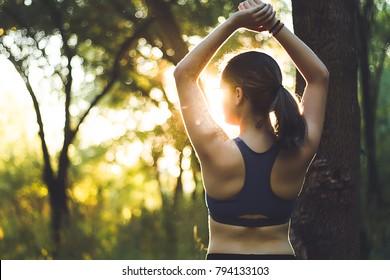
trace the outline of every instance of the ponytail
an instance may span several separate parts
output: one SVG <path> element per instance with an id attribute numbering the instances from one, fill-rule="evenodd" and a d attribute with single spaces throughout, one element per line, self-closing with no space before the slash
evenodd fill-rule
<path id="1" fill-rule="evenodd" d="M 277 88 L 277 92 L 275 98 L 271 104 L 269 108 L 269 114 L 274 113 L 276 120 L 273 126 L 275 136 L 277 141 L 281 148 L 289 149 L 293 149 L 301 147 L 303 145 L 306 132 L 306 123 L 304 117 L 301 115 L 297 101 L 292 94 L 288 91 L 281 85 Z"/>
<path id="2" fill-rule="evenodd" d="M 304 143 L 306 132 L 306 123 L 304 117 L 301 115 L 298 103 L 295 97 L 286 90 L 282 85 L 282 74 L 280 68 L 275 60 L 267 54 L 255 51 L 248 51 L 231 58 L 222 73 L 222 79 L 230 85 L 234 87 L 241 87 L 245 95 L 250 101 L 253 112 L 256 116 L 260 115 L 265 118 L 274 114 L 276 118 L 273 128 L 275 139 L 281 148 L 288 149 L 295 149 L 301 147 Z M 272 125 L 272 118 L 270 118 L 271 122 Z"/>

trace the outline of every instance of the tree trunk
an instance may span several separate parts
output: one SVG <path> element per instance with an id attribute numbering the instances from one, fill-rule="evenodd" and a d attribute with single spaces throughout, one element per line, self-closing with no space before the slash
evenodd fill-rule
<path id="1" fill-rule="evenodd" d="M 376 63 L 372 57 L 371 62 L 369 57 L 370 47 L 370 41 L 373 40 L 373 31 L 375 27 L 375 18 L 376 8 L 373 0 L 366 0 L 360 9 L 357 2 L 355 8 L 358 31 L 358 51 L 361 86 L 364 124 L 364 136 L 367 159 L 367 170 L 368 182 L 366 197 L 366 204 L 376 205 L 381 204 L 383 199 L 382 190 L 379 180 L 376 151 L 376 121 L 377 117 L 376 113 L 379 93 L 379 88 L 380 78 L 382 74 L 382 68 L 385 56 Z M 375 65 L 374 71 L 370 72 L 370 64 Z M 384 48 L 383 53 L 386 53 Z"/>
<path id="2" fill-rule="evenodd" d="M 359 162 L 360 140 L 360 114 L 357 95 L 357 60 L 355 34 L 353 5 L 355 0 L 314 0 L 310 1 L 298 0 L 292 0 L 293 18 L 295 32 L 320 58 L 326 65 L 330 73 L 330 80 L 326 115 L 322 140 L 317 155 L 308 171 L 305 184 L 292 218 L 291 240 L 299 258 L 304 259 L 359 259 L 359 203 L 358 194 L 360 166 Z M 304 87 L 304 80 L 297 73 L 297 91 L 301 94 Z"/>
<path id="3" fill-rule="evenodd" d="M 66 191 L 66 183 L 62 180 L 56 178 L 50 182 L 46 182 L 49 192 L 49 199 L 51 208 L 52 226 L 52 233 L 53 239 L 57 248 L 56 247 L 57 254 L 61 241 L 61 232 L 62 226 L 64 221 L 68 215 L 69 211 L 68 211 Z"/>

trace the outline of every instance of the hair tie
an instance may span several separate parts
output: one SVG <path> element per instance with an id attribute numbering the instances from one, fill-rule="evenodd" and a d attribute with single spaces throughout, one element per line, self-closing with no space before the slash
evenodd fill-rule
<path id="1" fill-rule="evenodd" d="M 279 84 L 276 88 L 277 92 L 280 88 L 283 88 L 284 90 L 284 86 L 281 84 Z"/>

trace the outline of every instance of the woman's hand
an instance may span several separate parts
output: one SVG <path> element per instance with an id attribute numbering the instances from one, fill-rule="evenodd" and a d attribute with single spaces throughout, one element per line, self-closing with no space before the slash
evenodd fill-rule
<path id="1" fill-rule="evenodd" d="M 275 17 L 276 12 L 275 12 L 270 4 L 266 4 L 259 0 L 249 0 L 240 3 L 238 7 L 239 11 L 234 15 L 236 23 L 239 27 L 243 27 L 251 30 L 260 32 L 262 31 L 269 30 L 273 25 L 276 20 Z"/>

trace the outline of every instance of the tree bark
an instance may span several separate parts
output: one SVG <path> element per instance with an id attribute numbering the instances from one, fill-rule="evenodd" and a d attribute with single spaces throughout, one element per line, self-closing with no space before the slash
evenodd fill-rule
<path id="1" fill-rule="evenodd" d="M 317 155 L 308 171 L 303 191 L 298 200 L 292 219 L 291 239 L 298 257 L 302 259 L 359 259 L 359 199 L 358 195 L 360 166 L 359 162 L 360 140 L 360 114 L 357 95 L 357 59 L 354 20 L 354 12 L 351 8 L 356 0 L 314 0 L 310 1 L 298 0 L 292 0 L 293 18 L 295 32 L 320 58 L 326 65 L 330 73 L 330 80 L 326 115 L 322 140 Z M 297 90 L 301 95 L 304 87 L 304 79 L 297 73 Z"/>

